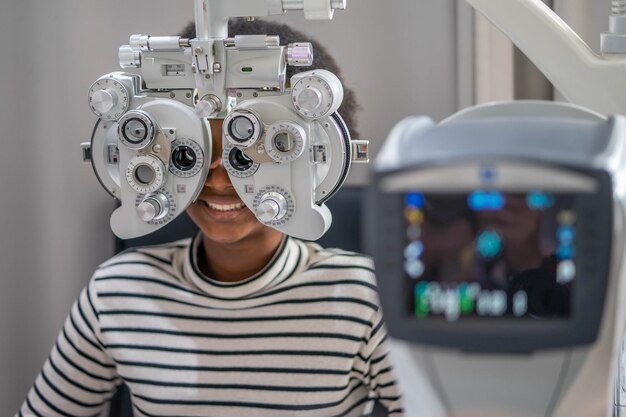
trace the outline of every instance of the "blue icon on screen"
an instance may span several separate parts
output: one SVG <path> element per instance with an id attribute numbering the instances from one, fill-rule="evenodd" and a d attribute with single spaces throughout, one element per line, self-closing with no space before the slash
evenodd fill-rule
<path id="1" fill-rule="evenodd" d="M 409 277 L 415 279 L 419 278 L 423 275 L 425 270 L 425 266 L 423 262 L 418 259 L 414 259 L 405 261 L 405 271 Z"/>
<path id="2" fill-rule="evenodd" d="M 468 196 L 468 205 L 471 210 L 478 211 L 495 211 L 502 210 L 504 207 L 506 202 L 505 197 L 502 193 L 498 192 L 475 191 Z"/>
<path id="3" fill-rule="evenodd" d="M 532 210 L 545 210 L 551 207 L 554 203 L 554 196 L 551 194 L 538 191 L 528 193 L 526 200 L 527 206 Z"/>
<path id="4" fill-rule="evenodd" d="M 575 250 L 573 246 L 571 245 L 560 245 L 557 249 L 556 255 L 558 260 L 566 260 L 573 259 L 575 254 Z"/>
<path id="5" fill-rule="evenodd" d="M 481 233 L 477 238 L 476 247 L 479 254 L 484 258 L 489 259 L 494 258 L 500 254 L 502 250 L 503 246 L 502 238 L 498 232 L 491 230 L 486 230 Z"/>
<path id="6" fill-rule="evenodd" d="M 424 195 L 421 193 L 408 193 L 407 195 L 406 193 L 405 201 L 406 205 L 411 207 L 420 208 L 424 206 Z"/>
<path id="7" fill-rule="evenodd" d="M 575 229 L 573 226 L 566 225 L 560 226 L 557 230 L 557 238 L 559 243 L 563 245 L 570 245 L 573 243 L 575 236 Z"/>
<path id="8" fill-rule="evenodd" d="M 405 249 L 404 253 L 407 260 L 417 259 L 421 257 L 423 253 L 424 249 L 424 246 L 422 242 L 417 240 L 418 241 L 414 241 L 408 245 Z"/>

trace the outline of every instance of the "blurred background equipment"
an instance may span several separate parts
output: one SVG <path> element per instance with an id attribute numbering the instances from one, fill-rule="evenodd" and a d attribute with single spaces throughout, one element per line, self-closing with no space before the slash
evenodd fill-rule
<path id="1" fill-rule="evenodd" d="M 620 115 L 609 119 L 569 104 L 523 102 L 484 106 L 462 112 L 438 125 L 424 117 L 407 118 L 395 127 L 377 160 L 376 188 L 368 204 L 369 233 L 365 237 L 374 255 L 380 280 L 379 290 L 392 342 L 392 355 L 406 399 L 407 415 L 449 416 L 492 415 L 523 417 L 586 415 L 607 417 L 613 410 L 614 376 L 626 315 L 620 300 L 626 295 L 626 266 L 623 259 L 626 216 L 625 174 L 626 170 L 626 120 Z M 414 388 L 430 385 L 431 391 Z"/>

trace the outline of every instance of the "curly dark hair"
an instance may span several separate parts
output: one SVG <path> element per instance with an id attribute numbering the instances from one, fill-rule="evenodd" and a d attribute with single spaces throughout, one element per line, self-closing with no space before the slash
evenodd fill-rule
<path id="1" fill-rule="evenodd" d="M 260 34 L 275 35 L 279 36 L 282 44 L 286 44 L 298 42 L 312 42 L 314 53 L 313 65 L 309 67 L 298 67 L 288 66 L 287 71 L 287 79 L 299 72 L 306 71 L 313 69 L 325 69 L 333 73 L 341 80 L 344 90 L 344 96 L 342 104 L 338 110 L 345 122 L 350 132 L 352 137 L 359 137 L 357 130 L 356 113 L 360 107 L 357 102 L 356 97 L 353 91 L 345 86 L 341 71 L 337 63 L 324 46 L 303 33 L 283 24 L 256 19 L 253 21 L 241 18 L 230 19 L 228 27 L 229 36 Z M 195 23 L 190 21 L 180 34 L 181 37 L 191 39 L 196 38 Z"/>

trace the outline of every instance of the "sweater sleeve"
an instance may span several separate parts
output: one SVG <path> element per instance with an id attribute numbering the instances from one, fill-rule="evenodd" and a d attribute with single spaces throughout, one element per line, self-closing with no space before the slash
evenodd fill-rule
<path id="1" fill-rule="evenodd" d="M 117 374 L 114 362 L 107 352 L 101 340 L 99 326 L 99 315 L 97 307 L 97 294 L 94 287 L 96 282 L 92 279 L 90 283 L 81 293 L 72 308 L 49 356 L 31 389 L 17 416 L 96 416 L 113 395 L 121 381 Z"/>
<path id="2" fill-rule="evenodd" d="M 369 367 L 368 371 L 369 375 L 368 381 L 371 389 L 378 403 L 387 409 L 389 416 L 400 417 L 404 416 L 404 411 L 402 405 L 402 399 L 398 385 L 395 376 L 389 353 L 389 345 L 387 341 L 387 332 L 380 307 L 374 317 L 372 329 L 365 345 L 363 355 L 368 359 L 367 363 Z"/>

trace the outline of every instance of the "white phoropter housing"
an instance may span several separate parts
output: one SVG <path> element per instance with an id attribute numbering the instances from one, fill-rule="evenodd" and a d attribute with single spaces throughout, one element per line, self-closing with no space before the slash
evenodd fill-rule
<path id="1" fill-rule="evenodd" d="M 225 119 L 223 128 L 225 139 L 222 160 L 240 197 L 254 212 L 259 220 L 288 234 L 314 240 L 322 236 L 331 225 L 331 213 L 323 203 L 335 193 L 345 180 L 351 161 L 361 158 L 350 148 L 358 142 L 351 142 L 348 131 L 343 121 L 336 111 L 341 103 L 343 92 L 338 78 L 326 70 L 315 70 L 295 75 L 291 81 L 293 88 L 290 95 L 259 97 L 242 102 Z"/>
<path id="2" fill-rule="evenodd" d="M 100 118 L 93 130 L 91 142 L 83 146 L 99 180 L 105 189 L 122 204 L 111 216 L 111 226 L 114 233 L 123 239 L 147 234 L 170 222 L 191 203 L 201 189 L 202 182 L 208 173 L 207 161 L 211 161 L 211 138 L 208 123 L 198 117 L 191 106 L 191 91 L 181 91 L 161 93 L 140 90 L 141 82 L 138 76 L 125 73 L 111 73 L 94 82 L 89 94 L 90 106 Z"/>
<path id="3" fill-rule="evenodd" d="M 225 165 L 239 195 L 261 221 L 283 232 L 300 238 L 317 239 L 329 228 L 332 217 L 323 203 L 341 186 L 347 175 L 351 162 L 367 162 L 367 141 L 351 141 L 348 130 L 336 111 L 343 99 L 343 89 L 337 77 L 327 71 L 319 70 L 299 74 L 291 80 L 292 90 L 286 91 L 286 65 L 307 66 L 312 65 L 313 53 L 310 43 L 297 43 L 283 46 L 277 36 L 257 35 L 227 37 L 227 22 L 230 17 L 281 14 L 288 10 L 304 10 L 306 19 L 331 19 L 335 9 L 345 9 L 345 0 L 226 0 L 220 1 L 196 0 L 196 39 L 184 39 L 178 36 L 153 36 L 135 35 L 118 51 L 122 68 L 138 68 L 142 76 L 120 72 L 110 73 L 97 80 L 89 90 L 89 107 L 99 118 L 90 143 L 83 145 L 85 159 L 91 160 L 95 173 L 105 189 L 122 203 L 111 218 L 111 228 L 117 236 L 125 239 L 148 234 L 167 224 L 185 210 L 198 196 L 206 179 L 211 159 L 212 140 L 222 140 L 230 153 Z M 212 138 L 206 118 L 222 119 L 234 110 L 263 115 L 263 119 L 228 116 L 224 128 L 225 138 Z M 232 139 L 231 131 L 246 135 L 247 123 L 255 123 L 254 136 L 245 141 Z"/>

